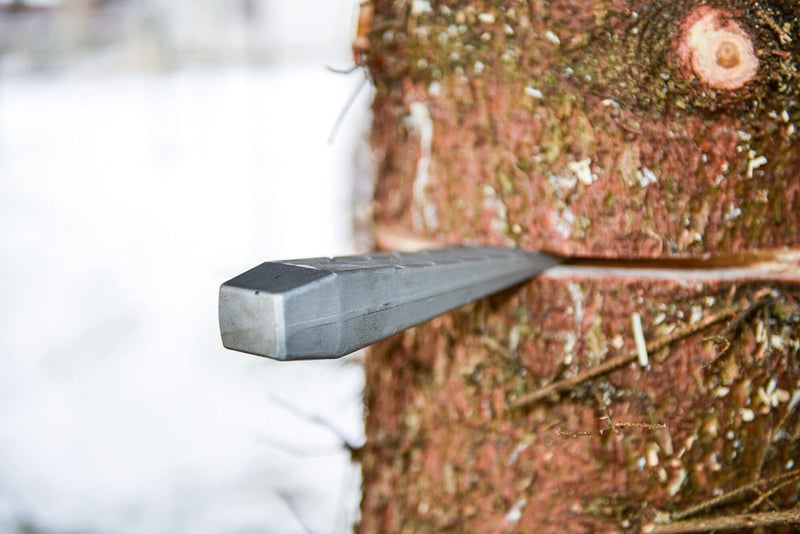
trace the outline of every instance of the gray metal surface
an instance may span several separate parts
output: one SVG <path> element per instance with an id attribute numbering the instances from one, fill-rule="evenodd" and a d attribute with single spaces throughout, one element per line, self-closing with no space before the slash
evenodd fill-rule
<path id="1" fill-rule="evenodd" d="M 264 263 L 222 284 L 219 296 L 219 322 L 223 344 L 226 348 L 282 360 L 333 358 L 340 357 L 415 325 L 525 280 L 560 262 L 556 256 L 516 249 L 484 247 L 450 247 L 414 253 L 380 253 L 332 258 L 317 258 Z"/>

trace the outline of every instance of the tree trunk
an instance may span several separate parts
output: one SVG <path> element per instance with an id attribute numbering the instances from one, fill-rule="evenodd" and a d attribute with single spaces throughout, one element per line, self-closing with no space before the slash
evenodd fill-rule
<path id="1" fill-rule="evenodd" d="M 396 249 L 438 243 L 475 243 L 545 249 L 574 259 L 527 284 L 405 332 L 377 346 L 367 359 L 367 443 L 365 453 L 361 532 L 442 530 L 489 532 L 637 531 L 687 532 L 758 525 L 797 529 L 800 481 L 800 369 L 800 130 L 799 8 L 795 2 L 579 0 L 482 2 L 375 0 L 364 6 L 368 31 L 358 42 L 376 87 L 372 144 L 379 164 L 374 209 L 377 245 Z"/>

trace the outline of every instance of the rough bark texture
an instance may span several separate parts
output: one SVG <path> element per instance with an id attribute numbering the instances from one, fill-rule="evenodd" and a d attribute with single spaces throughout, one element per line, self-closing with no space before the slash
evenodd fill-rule
<path id="1" fill-rule="evenodd" d="M 368 443 L 363 457 L 364 485 L 361 532 L 463 531 L 468 532 L 603 532 L 632 530 L 740 486 L 794 470 L 794 485 L 772 496 L 773 505 L 784 509 L 797 502 L 800 448 L 796 400 L 800 400 L 800 373 L 798 357 L 798 290 L 770 283 L 739 284 L 733 281 L 678 282 L 667 279 L 572 274 L 564 277 L 546 277 L 388 340 L 372 350 L 367 360 Z M 648 368 L 634 362 L 534 405 L 512 409 L 515 400 L 549 381 L 571 376 L 632 349 L 631 314 L 640 312 L 649 341 L 685 328 L 740 302 L 749 302 L 762 287 L 776 292 L 775 297 L 749 312 L 742 326 L 725 333 L 726 321 L 691 333 L 651 355 Z M 760 495 L 753 489 L 720 506 L 701 511 L 705 516 L 746 510 Z M 703 340 L 720 334 L 716 343 Z"/>
<path id="2" fill-rule="evenodd" d="M 700 531 L 699 519 L 796 529 L 800 486 L 800 373 L 797 354 L 800 335 L 800 133 L 799 8 L 795 2 L 706 1 L 651 2 L 615 0 L 431 1 L 375 0 L 369 3 L 371 25 L 359 47 L 375 83 L 373 142 L 379 171 L 373 209 L 380 242 L 482 243 L 548 250 L 572 256 L 634 260 L 719 257 L 722 265 L 782 251 L 792 258 L 773 271 L 752 264 L 738 271 L 709 264 L 681 264 L 615 269 L 606 264 L 563 268 L 506 293 L 411 330 L 377 346 L 367 359 L 367 444 L 363 454 L 364 490 L 361 532 L 467 531 L 484 532 Z M 651 352 L 646 367 L 633 350 L 632 317 L 639 313 Z M 532 402 L 521 401 L 552 382 L 557 390 Z M 623 362 L 596 375 L 582 376 L 610 362 Z M 691 506 L 722 495 L 696 510 Z"/>
<path id="3" fill-rule="evenodd" d="M 646 257 L 717 255 L 800 244 L 800 168 L 797 52 L 800 38 L 795 18 L 800 10 L 795 2 L 711 2 L 747 35 L 760 63 L 752 81 L 732 90 L 709 87 L 694 71 L 683 38 L 702 2 L 640 2 L 573 0 L 514 2 L 432 2 L 430 12 L 418 7 L 426 2 L 375 0 L 370 51 L 366 59 L 377 88 L 373 137 L 379 168 L 376 221 L 394 224 L 410 212 L 414 231 L 459 243 L 468 240 L 550 250 L 572 255 Z"/>

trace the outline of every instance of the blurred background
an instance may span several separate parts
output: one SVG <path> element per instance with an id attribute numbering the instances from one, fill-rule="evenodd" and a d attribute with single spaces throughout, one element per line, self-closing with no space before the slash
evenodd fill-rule
<path id="1" fill-rule="evenodd" d="M 221 348 L 216 313 L 218 284 L 265 260 L 351 253 L 355 249 L 352 218 L 369 195 L 370 166 L 365 144 L 371 94 L 362 71 L 339 75 L 327 69 L 352 67 L 350 44 L 356 28 L 357 0 L 0 0 L 0 451 L 0 533 L 143 533 L 348 532 L 357 517 L 360 475 L 346 447 L 363 443 L 362 372 L 357 356 L 341 361 L 282 364 Z M 354 94 L 356 98 L 331 138 L 336 120 Z"/>

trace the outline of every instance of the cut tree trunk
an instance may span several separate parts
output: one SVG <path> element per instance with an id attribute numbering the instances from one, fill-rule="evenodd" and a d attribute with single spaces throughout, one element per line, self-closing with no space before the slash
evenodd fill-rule
<path id="1" fill-rule="evenodd" d="M 644 531 L 686 532 L 759 526 L 790 531 L 800 525 L 800 367 L 800 105 L 800 9 L 795 2 L 574 0 L 482 2 L 375 0 L 365 4 L 358 47 L 376 85 L 372 139 L 378 172 L 373 209 L 378 246 L 394 248 L 473 243 L 545 250 L 571 257 L 573 261 L 513 290 L 445 316 L 378 344 L 367 359 L 367 442 L 363 455 L 364 491 L 360 529 L 364 532 L 461 531 L 488 532 Z"/>

